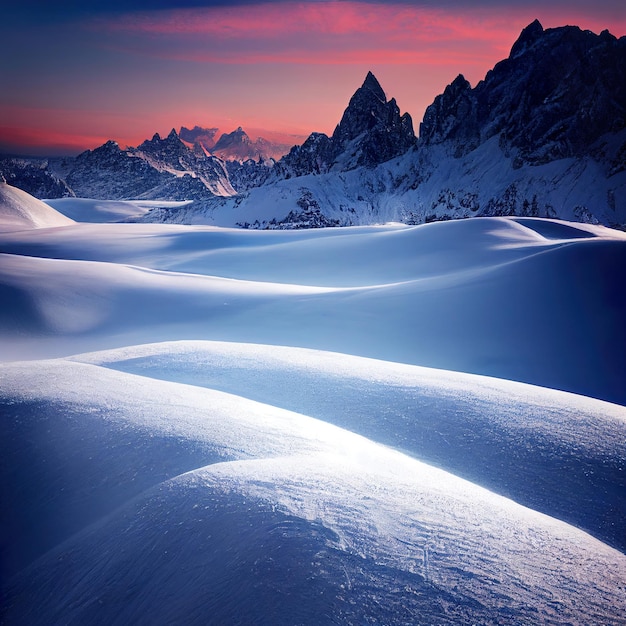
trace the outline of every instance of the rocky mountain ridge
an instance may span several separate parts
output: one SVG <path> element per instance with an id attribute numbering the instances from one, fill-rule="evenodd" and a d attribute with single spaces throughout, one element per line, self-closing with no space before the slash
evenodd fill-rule
<path id="1" fill-rule="evenodd" d="M 50 167 L 52 173 L 77 193 L 112 198 L 193 199 L 193 203 L 177 210 L 153 211 L 145 219 L 152 221 L 207 223 L 262 228 L 291 228 L 375 223 L 396 220 L 412 223 L 474 216 L 525 215 L 595 222 L 621 228 L 626 227 L 626 36 L 618 39 L 605 30 L 599 35 L 571 26 L 544 30 L 537 20 L 523 30 L 507 58 L 496 65 L 474 88 L 460 74 L 427 109 L 416 140 L 410 115 L 402 114 L 394 99 L 389 99 L 371 71 L 356 91 L 331 137 L 316 132 L 277 163 L 270 161 L 225 162 L 207 153 L 198 142 L 190 148 L 174 130 L 165 140 L 156 135 L 137 148 L 124 151 L 111 142 L 79 156 L 70 171 Z M 240 128 L 215 144 L 242 145 L 247 142 Z"/>
<path id="2" fill-rule="evenodd" d="M 385 93 L 373 74 L 369 71 L 363 83 L 352 97 L 331 138 L 322 133 L 313 133 L 302 145 L 293 147 L 289 153 L 280 161 L 277 170 L 277 177 L 298 176 L 323 173 L 331 171 L 348 171 L 362 166 L 371 168 L 406 152 L 417 144 L 417 140 L 413 130 L 412 119 L 408 113 L 401 114 L 395 99 L 387 100 Z"/>
<path id="3" fill-rule="evenodd" d="M 509 58 L 498 63 L 474 89 L 460 74 L 426 111 L 419 133 L 421 146 L 444 144 L 451 145 L 456 156 L 467 154 L 492 137 L 498 135 L 504 154 L 513 156 L 517 168 L 523 164 L 537 165 L 565 158 L 588 156 L 593 143 L 605 134 L 617 132 L 626 127 L 626 38 L 617 39 L 606 30 L 599 35 L 571 26 L 545 30 L 537 20 L 524 29 L 512 48 Z"/>

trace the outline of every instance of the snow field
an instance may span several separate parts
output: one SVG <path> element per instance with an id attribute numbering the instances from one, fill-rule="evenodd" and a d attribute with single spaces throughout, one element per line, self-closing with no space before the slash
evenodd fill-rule
<path id="1" fill-rule="evenodd" d="M 581 531 L 380 444 L 329 423 L 232 394 L 110 370 L 116 356 L 128 358 L 131 352 L 88 355 L 85 361 L 105 360 L 109 367 L 66 360 L 5 364 L 0 368 L 7 429 L 2 458 L 10 468 L 13 509 L 30 521 L 31 535 L 23 530 L 23 554 L 12 554 L 19 573 L 11 577 L 7 592 L 7 617 L 19 623 L 49 623 L 60 619 L 94 623 L 152 622 L 182 619 L 195 623 L 210 613 L 226 623 L 239 623 L 260 612 L 262 623 L 331 622 L 341 616 L 347 624 L 373 618 L 387 623 L 401 615 L 454 622 L 513 623 L 525 620 L 620 623 L 625 556 Z M 188 344 L 179 355 L 198 378 L 206 369 L 206 358 L 227 359 L 245 355 L 256 360 L 253 372 L 276 361 L 274 347 Z M 360 376 L 379 374 L 398 384 L 396 366 L 348 358 Z M 309 362 L 314 370 L 327 366 L 333 355 L 293 351 L 296 363 Z M 176 354 L 176 346 L 151 346 L 137 349 L 147 364 L 151 354 Z M 588 420 L 601 423 L 604 404 L 580 398 L 589 411 Z M 451 373 L 424 372 L 447 389 Z M 611 441 L 596 435 L 595 445 L 610 455 Z M 624 427 L 623 410 L 613 406 L 614 421 Z M 575 406 L 579 398 L 560 393 L 561 403 Z M 30 457 L 49 462 L 37 468 L 25 460 Z M 389 422 L 377 425 L 378 434 L 395 427 Z M 396 397 L 379 394 L 380 408 Z M 47 533 L 51 520 L 57 520 L 56 536 Z M 462 376 L 457 381 L 457 392 L 469 386 Z M 490 397 L 475 389 L 473 402 Z M 399 373 L 407 376 L 413 368 L 405 366 Z M 39 543 L 40 554 L 27 553 Z M 498 391 L 499 382 L 485 382 Z M 292 351 L 281 351 L 282 362 Z"/>
<path id="2" fill-rule="evenodd" d="M 605 228 L 530 218 L 487 218 L 410 227 L 395 225 L 285 232 L 134 224 L 70 224 L 48 214 L 59 227 L 42 229 L 27 207 L 18 231 L 0 234 L 0 454 L 2 619 L 13 624 L 89 623 L 292 624 L 436 623 L 441 624 L 621 624 L 625 613 L 626 415 L 626 400 L 625 300 L 619 279 L 626 260 L 626 235 Z M 126 206 L 94 208 L 109 217 Z M 89 203 L 73 200 L 72 210 L 89 211 Z M 14 210 L 3 223 L 15 226 Z"/>
<path id="3" fill-rule="evenodd" d="M 626 402 L 626 362 L 624 358 L 626 301 L 620 287 L 620 268 L 626 265 L 626 236 L 606 228 L 558 227 L 568 238 L 544 238 L 540 233 L 550 221 L 526 219 L 485 218 L 412 227 L 388 226 L 297 232 L 265 232 L 151 225 L 79 225 L 69 228 L 24 231 L 0 237 L 0 289 L 11 304 L 3 310 L 6 358 L 58 356 L 95 349 L 179 339 L 211 339 L 307 347 L 529 382 L 622 403 Z"/>

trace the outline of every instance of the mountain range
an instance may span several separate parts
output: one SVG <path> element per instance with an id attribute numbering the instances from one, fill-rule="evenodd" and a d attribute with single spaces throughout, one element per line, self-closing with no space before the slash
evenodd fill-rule
<path id="1" fill-rule="evenodd" d="M 72 159 L 50 159 L 36 163 L 4 159 L 0 166 L 8 182 L 40 197 L 76 196 L 115 199 L 194 200 L 183 207 L 152 210 L 142 220 L 266 228 L 295 228 L 391 222 L 420 223 L 461 217 L 510 215 L 559 218 L 622 228 L 626 226 L 626 37 L 616 38 L 606 30 L 598 35 L 573 26 L 546 29 L 536 20 L 523 30 L 507 58 L 499 63 L 474 87 L 460 74 L 427 109 L 416 137 L 409 113 L 401 114 L 395 99 L 389 99 L 371 71 L 351 99 L 332 136 L 315 132 L 279 160 L 267 157 L 241 128 L 216 138 L 218 129 L 184 128 L 163 138 L 157 134 L 136 148 L 122 149 L 112 141 Z"/>
<path id="2" fill-rule="evenodd" d="M 282 141 L 273 141 L 260 136 L 252 139 L 246 131 L 240 126 L 234 131 L 227 133 L 221 133 L 216 140 L 219 128 L 203 128 L 196 125 L 192 130 L 182 126 L 179 132 L 179 138 L 190 147 L 200 146 L 207 153 L 226 161 L 244 162 L 250 159 L 259 160 L 267 160 L 272 159 L 276 161 L 289 152 L 293 144 L 299 137 L 294 135 L 281 137 Z M 285 143 L 288 139 L 289 143 Z"/>

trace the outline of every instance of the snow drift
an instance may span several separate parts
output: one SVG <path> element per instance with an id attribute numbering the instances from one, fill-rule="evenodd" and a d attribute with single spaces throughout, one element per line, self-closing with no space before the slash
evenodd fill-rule
<path id="1" fill-rule="evenodd" d="M 625 611 L 626 411 L 624 393 L 626 341 L 623 324 L 626 308 L 621 277 L 626 260 L 626 235 L 603 227 L 529 218 L 486 218 L 415 226 L 393 225 L 300 231 L 260 231 L 168 225 L 74 223 L 0 233 L 0 416 L 4 433 L 0 441 L 0 586 L 3 622 L 14 624 L 88 623 L 351 624 L 374 623 L 619 624 Z M 89 212 L 88 201 L 67 200 L 76 211 Z"/>
<path id="2" fill-rule="evenodd" d="M 626 235 L 610 229 L 533 219 L 486 218 L 408 227 L 400 225 L 291 232 L 268 232 L 150 225 L 83 225 L 0 236 L 0 289 L 6 294 L 0 330 L 5 345 L 4 358 L 54 356 L 95 349 L 174 339 L 214 339 L 307 347 L 517 380 L 625 403 L 626 339 L 623 323 L 626 308 L 621 275 L 626 263 Z"/>
<path id="3" fill-rule="evenodd" d="M 35 228 L 42 228 L 68 225 L 74 223 L 72 220 L 55 210 L 45 203 L 25 192 L 4 182 L 0 182 L 0 232 L 7 232 Z"/>
<path id="4" fill-rule="evenodd" d="M 0 369 L 6 431 L 2 461 L 11 474 L 7 499 L 20 522 L 11 554 L 15 568 L 6 590 L 6 617 L 10 623 L 46 624 L 61 621 L 100 623 L 311 623 L 414 622 L 416 618 L 432 623 L 517 623 L 527 621 L 617 624 L 626 606 L 620 589 L 626 569 L 626 556 L 581 531 L 375 442 L 384 433 L 424 429 L 419 416 L 406 413 L 404 430 L 393 420 L 370 425 L 370 439 L 307 416 L 233 394 L 111 370 L 115 366 L 164 367 L 163 358 L 183 362 L 184 376 L 229 378 L 236 365 L 243 366 L 230 382 L 248 374 L 269 377 L 279 361 L 286 375 L 301 376 L 303 365 L 333 377 L 335 355 L 287 349 L 276 356 L 274 347 L 188 343 L 179 346 L 154 346 L 49 362 L 4 364 Z M 467 404 L 480 406 L 497 439 L 504 440 L 497 418 L 502 399 L 508 397 L 511 409 L 520 391 L 500 383 L 351 358 L 340 360 L 337 388 L 346 387 L 346 368 L 378 397 L 369 407 L 379 413 L 394 400 L 394 387 L 412 381 L 440 388 L 440 404 L 430 410 L 435 420 L 450 408 L 449 388 L 462 396 L 471 385 L 475 389 Z M 553 397 L 559 408 L 569 407 L 562 420 L 543 420 L 545 397 L 535 398 L 538 424 L 526 424 L 521 406 L 511 429 L 520 435 L 512 450 L 521 451 L 531 429 L 543 434 L 546 455 L 571 447 L 575 429 L 587 445 L 576 453 L 583 464 L 595 453 L 608 461 L 619 456 L 612 429 L 623 435 L 626 424 L 624 409 L 560 393 Z M 530 464 L 519 464 L 516 476 L 520 484 Z M 376 386 L 378 375 L 387 383 L 384 391 Z M 176 376 L 177 367 L 171 362 L 164 368 Z M 340 418 L 342 407 L 335 404 L 335 417 Z M 538 464 L 546 477 L 552 469 Z"/>

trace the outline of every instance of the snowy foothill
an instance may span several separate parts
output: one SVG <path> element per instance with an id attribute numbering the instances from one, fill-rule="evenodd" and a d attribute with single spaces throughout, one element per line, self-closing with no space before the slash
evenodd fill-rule
<path id="1" fill-rule="evenodd" d="M 72 224 L 73 220 L 54 210 L 49 205 L 25 192 L 0 180 L 0 233 L 25 230 L 25 229 L 61 226 Z"/>
<path id="2" fill-rule="evenodd" d="M 35 205 L 22 204 L 19 229 L 0 227 L 0 375 L 1 585 L 3 621 L 9 624 L 89 623 L 284 624 L 436 623 L 441 624 L 621 624 L 625 613 L 626 547 L 626 339 L 622 268 L 626 266 L 626 234 L 603 227 L 529 218 L 480 218 L 412 226 L 397 224 L 297 231 L 255 231 L 214 227 L 94 222 L 106 215 L 117 222 L 117 210 L 79 219 L 90 204 L 72 199 L 77 224 L 49 207 L 48 223 L 34 220 Z M 15 210 L 5 203 L 0 219 L 15 225 Z"/>

